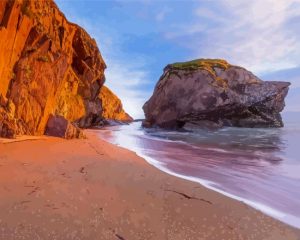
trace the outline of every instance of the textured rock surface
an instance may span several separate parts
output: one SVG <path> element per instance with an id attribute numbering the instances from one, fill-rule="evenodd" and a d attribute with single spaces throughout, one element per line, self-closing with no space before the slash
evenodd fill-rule
<path id="1" fill-rule="evenodd" d="M 144 126 L 156 126 L 170 128 L 178 128 L 185 127 L 189 129 L 201 126 L 208 127 L 234 126 L 241 127 L 282 127 L 283 124 L 280 113 L 284 107 L 284 99 L 287 94 L 290 83 L 284 82 L 266 82 L 261 80 L 250 72 L 243 68 L 231 65 L 223 60 L 200 59 L 189 62 L 181 63 L 177 63 L 166 66 L 164 72 L 156 86 L 152 97 L 147 101 L 143 107 L 146 118 L 144 122 Z"/>
<path id="2" fill-rule="evenodd" d="M 129 122 L 133 120 L 124 110 L 120 99 L 109 89 L 105 86 L 102 86 L 99 97 L 101 101 L 103 110 L 102 115 L 105 119 L 111 119 L 119 121 Z"/>
<path id="3" fill-rule="evenodd" d="M 56 116 L 50 115 L 49 119 L 48 120 L 45 132 L 45 135 L 54 136 L 68 139 L 77 138 L 82 138 L 84 137 L 83 133 L 79 128 L 75 126 L 63 117 L 61 116 Z"/>
<path id="4" fill-rule="evenodd" d="M 65 17 L 59 10 L 52 0 L 29 1 L 25 0 L 1 0 L 0 5 L 0 136 L 20 134 L 39 135 L 44 133 L 50 114 L 59 115 L 81 127 L 89 127 L 102 121 L 102 108 L 99 96 L 99 91 L 105 80 L 104 71 L 106 67 L 95 41 L 80 27 L 67 21 Z"/>

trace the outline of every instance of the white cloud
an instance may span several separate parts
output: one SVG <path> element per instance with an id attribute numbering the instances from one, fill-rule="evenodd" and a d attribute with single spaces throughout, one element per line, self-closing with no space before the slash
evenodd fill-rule
<path id="1" fill-rule="evenodd" d="M 85 29 L 96 41 L 100 51 L 107 66 L 105 73 L 106 79 L 105 86 L 109 87 L 121 100 L 125 111 L 134 118 L 144 118 L 142 107 L 143 105 L 150 96 L 152 92 L 146 91 L 140 91 L 139 88 L 148 83 L 148 73 L 143 69 L 146 63 L 143 56 L 136 56 L 132 55 L 132 60 L 122 58 L 122 51 L 121 46 L 124 40 L 124 35 L 120 36 L 116 30 L 107 28 L 103 25 L 99 26 L 99 23 L 93 23 L 84 18 L 80 18 L 76 15 L 72 15 L 69 19 L 73 22 L 76 23 Z"/>
<path id="2" fill-rule="evenodd" d="M 113 60 L 107 65 L 109 66 L 106 72 L 106 78 L 107 80 L 105 84 L 107 86 L 122 100 L 123 106 L 130 115 L 135 118 L 145 118 L 141 110 L 144 103 L 149 98 L 151 93 L 146 91 L 141 91 L 137 89 L 147 83 L 148 76 L 146 71 L 135 69 L 135 64 L 130 63 L 118 62 Z"/>
<path id="3" fill-rule="evenodd" d="M 140 12 L 143 17 L 141 21 L 152 21 L 151 24 L 157 24 L 159 32 L 169 41 L 174 41 L 179 46 L 183 46 L 191 50 L 190 58 L 208 57 L 226 59 L 233 64 L 241 65 L 258 74 L 299 66 L 300 60 L 300 0 L 252 0 L 248 1 L 234 0 L 203 1 L 199 0 L 198 7 L 186 9 L 176 13 L 176 7 L 172 6 L 172 10 L 162 7 L 157 11 L 158 2 L 143 0 L 145 7 Z M 106 71 L 106 84 L 121 99 L 126 110 L 135 118 L 143 117 L 141 108 L 152 92 L 140 85 L 147 84 L 149 77 L 147 66 L 146 57 L 132 53 L 123 53 L 122 45 L 127 35 L 119 33 L 119 29 L 113 29 L 102 23 L 90 21 L 89 18 L 76 19 L 76 14 L 70 14 L 69 18 L 85 28 L 96 40 L 108 67 Z M 284 80 L 293 82 L 292 88 L 298 86 L 299 81 L 293 78 Z M 165 21 L 170 14 L 174 20 L 170 22 Z M 298 104 L 293 100 L 294 104 L 290 109 L 296 109 Z M 145 34 L 138 32 L 131 32 L 135 34 Z M 191 2 L 187 5 L 193 6 Z M 129 32 L 134 30 L 128 29 Z"/>
<path id="4" fill-rule="evenodd" d="M 300 58 L 300 32 L 299 25 L 290 26 L 289 21 L 293 18 L 300 17 L 300 0 L 253 0 L 249 1 L 231 0 L 220 0 L 217 7 L 213 3 L 208 5 L 203 6 L 203 1 L 199 1 L 199 7 L 195 9 L 194 13 L 195 17 L 191 24 L 185 24 L 184 28 L 180 25 L 171 32 L 165 33 L 168 39 L 176 40 L 193 51 L 191 58 L 207 57 L 218 58 L 225 58 L 234 64 L 241 65 L 257 73 L 258 73 L 299 66 Z M 190 41 L 183 41 L 186 37 Z"/>

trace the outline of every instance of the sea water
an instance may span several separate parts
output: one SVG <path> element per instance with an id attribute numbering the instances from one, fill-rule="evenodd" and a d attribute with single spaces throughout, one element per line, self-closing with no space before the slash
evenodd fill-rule
<path id="1" fill-rule="evenodd" d="M 134 151 L 139 155 L 145 158 L 148 162 L 161 170 L 173 175 L 197 182 L 230 197 L 243 201 L 261 211 L 293 226 L 300 228 L 300 114 L 284 114 L 285 127 L 280 129 L 244 128 L 237 128 L 229 127 L 216 130 L 198 130 L 197 132 L 171 131 L 154 128 L 150 129 L 141 128 L 141 121 L 126 125 L 107 127 L 97 131 L 100 137 L 112 143 Z"/>

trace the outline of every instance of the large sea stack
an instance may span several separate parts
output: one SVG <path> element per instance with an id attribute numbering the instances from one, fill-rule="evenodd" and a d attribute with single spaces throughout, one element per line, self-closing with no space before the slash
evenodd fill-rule
<path id="1" fill-rule="evenodd" d="M 101 101 L 99 97 L 100 90 L 105 80 L 104 71 L 106 67 L 96 43 L 84 29 L 68 21 L 52 0 L 0 0 L 0 137 L 13 137 L 17 134 L 38 135 L 44 134 L 52 125 L 47 126 L 48 121 L 54 117 L 63 118 L 79 127 L 88 127 L 98 124 L 103 119 Z"/>
<path id="2" fill-rule="evenodd" d="M 187 128 L 232 126 L 239 127 L 282 127 L 283 123 L 280 113 L 283 109 L 285 105 L 284 100 L 287 94 L 290 83 L 286 82 L 263 81 L 242 67 L 234 66 L 224 60 L 214 59 L 199 59 L 194 61 L 170 64 L 165 67 L 164 72 L 157 84 L 151 98 L 147 101 L 143 107 L 146 118 L 143 125 L 147 127 L 155 126 L 166 128 Z"/>

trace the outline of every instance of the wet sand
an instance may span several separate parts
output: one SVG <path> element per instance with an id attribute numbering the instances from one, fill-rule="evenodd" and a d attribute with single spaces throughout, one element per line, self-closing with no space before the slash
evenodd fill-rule
<path id="1" fill-rule="evenodd" d="M 100 137 L 111 143 L 118 145 L 135 152 L 140 156 L 144 158 L 152 165 L 163 171 L 188 180 L 200 183 L 213 190 L 240 201 L 244 202 L 268 215 L 297 228 L 300 228 L 300 168 L 299 149 L 300 129 L 288 121 L 283 129 L 266 129 L 224 128 L 212 131 L 200 130 L 196 133 L 177 131 L 171 131 L 159 129 L 143 129 L 140 122 L 124 125 L 106 127 L 97 132 Z"/>
<path id="2" fill-rule="evenodd" d="M 241 202 L 234 200 L 201 186 L 201 185 L 171 176 L 158 170 L 139 157 L 135 153 L 100 140 L 92 131 L 86 131 L 87 139 L 77 140 L 66 140 L 54 138 L 32 139 L 22 139 L 22 141 L 0 141 L 0 239 L 8 240 L 13 239 L 40 239 L 47 240 L 90 239 L 142 240 L 151 239 L 155 240 L 166 239 L 174 240 L 197 239 L 300 239 L 300 230 L 295 229 L 265 215 Z"/>

